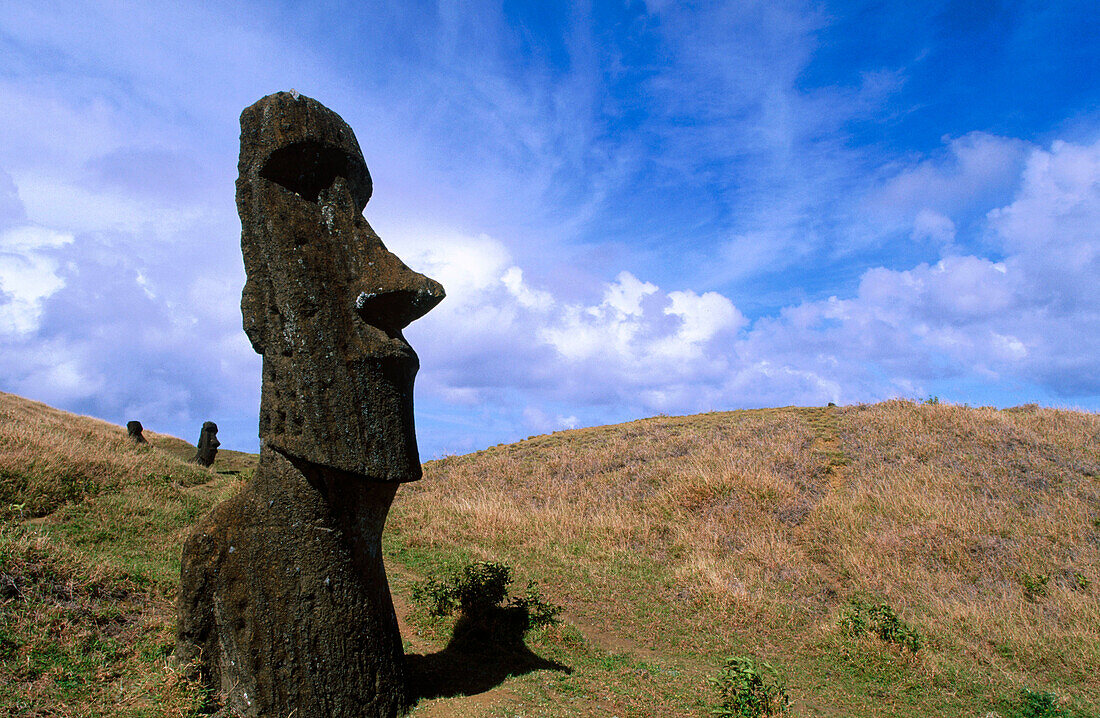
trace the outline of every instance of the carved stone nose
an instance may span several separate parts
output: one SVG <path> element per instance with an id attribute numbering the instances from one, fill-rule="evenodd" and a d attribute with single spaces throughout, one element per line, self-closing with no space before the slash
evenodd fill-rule
<path id="1" fill-rule="evenodd" d="M 445 296 L 445 291 L 440 283 L 406 268 L 407 276 L 403 278 L 407 281 L 389 283 L 376 289 L 361 291 L 355 301 L 355 308 L 360 317 L 369 324 L 387 331 L 400 331 L 435 307 Z"/>

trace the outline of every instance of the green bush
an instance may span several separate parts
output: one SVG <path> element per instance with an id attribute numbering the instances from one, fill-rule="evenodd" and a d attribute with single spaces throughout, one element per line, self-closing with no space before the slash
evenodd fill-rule
<path id="1" fill-rule="evenodd" d="M 1048 592 L 1048 585 L 1050 578 L 1049 574 L 1037 574 L 1021 573 L 1020 577 L 1020 581 L 1023 587 L 1025 597 L 1030 601 L 1034 602 L 1041 598 L 1046 596 Z"/>
<path id="2" fill-rule="evenodd" d="M 512 597 L 508 605 L 524 610 L 527 614 L 529 627 L 535 627 L 555 624 L 560 622 L 559 616 L 562 610 L 561 606 L 548 603 L 542 595 L 536 582 L 531 581 L 526 585 L 523 595 Z"/>
<path id="3" fill-rule="evenodd" d="M 1067 713 L 1057 704 L 1057 695 L 1053 692 L 1036 692 L 1025 688 L 1021 692 L 1018 706 L 1013 714 L 1013 718 L 1067 718 Z"/>
<path id="4" fill-rule="evenodd" d="M 901 620 L 895 610 L 886 603 L 868 604 L 854 598 L 841 616 L 840 624 L 845 633 L 852 637 L 859 637 L 870 631 L 887 643 L 892 643 L 915 654 L 921 647 L 923 640 L 921 634 L 913 627 Z"/>
<path id="5" fill-rule="evenodd" d="M 413 600 L 426 606 L 432 616 L 446 616 L 458 612 L 468 618 L 480 618 L 497 609 L 506 609 L 522 612 L 526 617 L 526 627 L 529 628 L 557 623 L 562 607 L 547 602 L 541 593 L 536 582 L 528 582 L 523 595 L 508 597 L 508 587 L 512 581 L 512 569 L 504 563 L 479 561 L 466 565 L 443 578 L 432 578 L 414 587 L 412 593 Z"/>
<path id="6" fill-rule="evenodd" d="M 791 702 L 786 689 L 773 667 L 764 661 L 757 662 L 747 656 L 728 657 L 720 673 L 707 681 L 719 692 L 719 703 L 711 710 L 711 714 L 723 718 L 756 718 L 789 714 Z"/>
<path id="7" fill-rule="evenodd" d="M 870 626 L 867 607 L 866 605 L 856 600 L 852 600 L 841 614 L 839 623 L 844 633 L 853 638 L 862 636 L 869 630 Z"/>

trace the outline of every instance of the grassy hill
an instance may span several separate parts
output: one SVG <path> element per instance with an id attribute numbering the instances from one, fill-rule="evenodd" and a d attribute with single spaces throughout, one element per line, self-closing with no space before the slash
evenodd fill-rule
<path id="1" fill-rule="evenodd" d="M 647 419 L 622 425 L 567 431 L 425 464 L 425 480 L 402 488 L 390 514 L 384 549 L 411 666 L 437 680 L 423 685 L 415 716 L 706 716 L 718 697 L 709 682 L 729 656 L 748 656 L 774 665 L 798 716 L 1036 716 L 1087 716 L 1100 712 L 1100 416 L 1028 406 L 1006 411 L 893 401 L 852 407 L 790 408 Z M 181 536 L 206 509 L 238 489 L 251 472 L 255 457 L 222 451 L 211 470 L 185 464 L 191 445 L 146 431 L 151 447 L 133 447 L 119 427 L 0 393 L 0 716 L 193 715 L 204 700 L 198 688 L 168 667 Z M 447 659 L 451 625 L 409 599 L 415 583 L 473 560 L 502 561 L 513 567 L 518 587 L 533 579 L 564 610 L 563 623 L 529 633 L 527 655 L 510 654 L 489 666 Z"/>

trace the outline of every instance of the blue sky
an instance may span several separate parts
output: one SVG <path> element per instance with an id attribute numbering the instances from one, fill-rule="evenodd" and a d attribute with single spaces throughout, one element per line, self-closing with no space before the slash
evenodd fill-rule
<path id="1" fill-rule="evenodd" d="M 261 364 L 241 331 L 239 298 L 244 279 L 234 198 L 240 110 L 267 93 L 294 88 L 334 108 L 355 129 L 376 185 L 365 215 L 389 246 L 411 266 L 444 282 L 449 299 L 405 333 L 422 358 L 416 394 L 418 436 L 426 459 L 559 429 L 649 416 L 758 406 L 866 402 L 898 396 L 1006 406 L 1026 402 L 1098 410 L 1100 403 L 1100 7 L 1094 0 L 1031 2 L 772 2 L 727 3 L 202 3 L 5 3 L 0 20 L 0 389 L 120 423 L 139 418 L 146 427 L 196 440 L 202 421 L 215 420 L 226 447 L 254 450 Z"/>

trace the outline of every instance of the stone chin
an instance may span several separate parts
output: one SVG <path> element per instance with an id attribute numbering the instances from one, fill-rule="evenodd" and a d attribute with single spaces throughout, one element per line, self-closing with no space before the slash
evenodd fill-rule
<path id="1" fill-rule="evenodd" d="M 318 366 L 312 364 L 310 373 L 301 371 L 300 363 L 278 354 L 264 357 L 259 433 L 265 445 L 296 459 L 340 470 L 367 480 L 390 482 L 414 481 L 422 476 L 414 430 L 413 409 L 413 381 L 419 364 L 410 347 L 407 351 L 386 356 L 362 355 L 323 363 L 325 372 L 314 374 Z"/>

